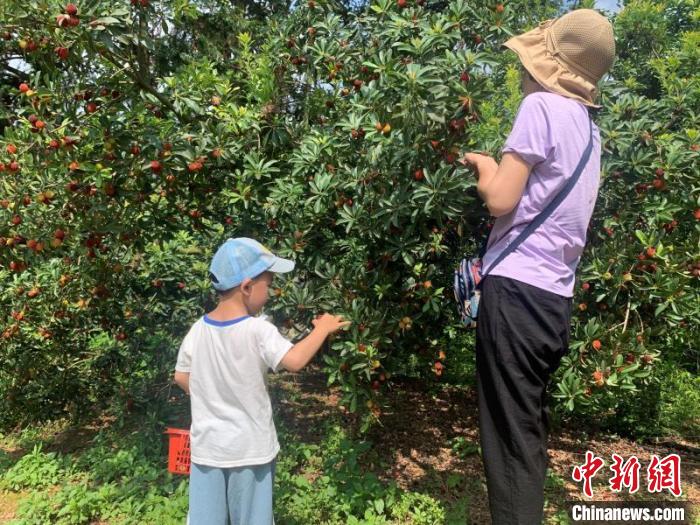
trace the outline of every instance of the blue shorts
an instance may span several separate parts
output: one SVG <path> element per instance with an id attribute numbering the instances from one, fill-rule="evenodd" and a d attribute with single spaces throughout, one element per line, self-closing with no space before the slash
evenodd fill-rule
<path id="1" fill-rule="evenodd" d="M 222 468 L 191 464 L 189 498 L 188 525 L 274 525 L 273 512 L 273 489 L 275 465 L 275 460 L 267 464 L 245 467 Z"/>

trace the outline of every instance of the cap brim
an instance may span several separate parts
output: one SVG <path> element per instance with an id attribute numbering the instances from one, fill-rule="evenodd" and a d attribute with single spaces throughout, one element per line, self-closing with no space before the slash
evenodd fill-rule
<path id="1" fill-rule="evenodd" d="M 295 262 L 293 261 L 277 257 L 275 257 L 273 264 L 266 270 L 275 273 L 285 273 L 289 272 L 293 270 L 295 266 Z"/>

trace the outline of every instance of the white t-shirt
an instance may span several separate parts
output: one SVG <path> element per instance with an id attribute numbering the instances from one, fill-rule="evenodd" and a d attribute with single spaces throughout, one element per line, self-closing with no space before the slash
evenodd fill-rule
<path id="1" fill-rule="evenodd" d="M 265 464 L 273 460 L 279 452 L 279 445 L 273 420 L 271 403 L 267 390 L 266 379 L 268 367 L 277 371 L 284 356 L 293 345 L 283 337 L 272 323 L 261 318 L 244 317 L 222 322 L 211 320 L 205 315 L 194 323 L 182 342 L 177 359 L 176 370 L 190 373 L 190 389 L 192 420 L 190 432 L 192 462 L 202 465 L 224 468 Z"/>

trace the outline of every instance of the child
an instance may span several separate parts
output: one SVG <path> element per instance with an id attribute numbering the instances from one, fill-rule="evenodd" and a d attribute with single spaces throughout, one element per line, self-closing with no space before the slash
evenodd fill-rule
<path id="1" fill-rule="evenodd" d="M 480 434 L 493 525 L 542 524 L 548 417 L 546 389 L 550 377 L 568 350 L 570 313 L 576 269 L 586 240 L 586 233 L 598 192 L 601 148 L 598 128 L 590 123 L 589 108 L 595 107 L 596 84 L 612 66 L 615 49 L 612 28 L 608 20 L 593 10 L 581 9 L 544 23 L 532 31 L 510 39 L 505 45 L 517 53 L 524 69 L 522 85 L 525 96 L 505 146 L 500 164 L 488 156 L 468 153 L 462 161 L 475 167 L 478 179 L 477 190 L 496 219 L 482 264 L 487 269 L 503 249 L 552 201 L 572 175 L 590 139 L 594 148 L 573 190 L 538 228 L 486 275 L 482 283 L 476 341 Z"/>
<path id="2" fill-rule="evenodd" d="M 275 460 L 279 447 L 266 385 L 266 369 L 299 371 L 311 360 L 329 335 L 350 324 L 338 316 L 324 314 L 313 321 L 314 328 L 308 336 L 295 345 L 284 338 L 273 324 L 256 316 L 268 300 L 268 288 L 275 273 L 287 273 L 295 267 L 293 262 L 275 256 L 257 241 L 246 238 L 228 239 L 214 255 L 209 270 L 212 283 L 219 296 L 217 307 L 194 323 L 182 343 L 177 359 L 175 382 L 191 396 L 192 425 L 190 431 L 191 447 L 190 504 L 188 520 L 191 525 L 236 525 L 273 525 L 272 494 Z"/>

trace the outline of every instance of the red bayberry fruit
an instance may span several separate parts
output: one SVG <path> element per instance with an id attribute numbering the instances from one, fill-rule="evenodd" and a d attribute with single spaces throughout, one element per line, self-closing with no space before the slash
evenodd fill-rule
<path id="1" fill-rule="evenodd" d="M 78 14 L 78 10 L 76 5 L 72 3 L 70 3 L 66 5 L 64 9 L 65 13 L 71 16 L 74 16 Z"/>
<path id="2" fill-rule="evenodd" d="M 648 247 L 646 251 L 647 256 L 650 257 L 654 257 L 656 253 L 656 249 L 653 247 Z"/>
<path id="3" fill-rule="evenodd" d="M 414 179 L 417 181 L 422 181 L 424 178 L 424 174 L 423 169 L 417 169 L 414 173 Z"/>
<path id="4" fill-rule="evenodd" d="M 97 111 L 97 104 L 93 102 L 89 102 L 86 106 L 86 111 L 89 113 L 93 113 Z"/>
<path id="5" fill-rule="evenodd" d="M 601 349 L 602 345 L 601 341 L 597 339 L 592 342 L 592 346 L 594 350 L 598 351 Z"/>
<path id="6" fill-rule="evenodd" d="M 597 370 L 593 372 L 592 376 L 594 381 L 597 386 L 603 386 L 604 384 L 604 378 L 603 373 L 599 370 Z"/>
<path id="7" fill-rule="evenodd" d="M 21 83 L 19 86 L 19 91 L 23 93 L 27 93 L 30 89 L 30 87 L 25 83 Z"/>
<path id="8" fill-rule="evenodd" d="M 665 187 L 665 183 L 663 179 L 657 178 L 655 179 L 654 179 L 652 183 L 655 189 L 659 190 L 663 190 Z"/>
<path id="9" fill-rule="evenodd" d="M 151 170 L 155 173 L 159 173 L 161 171 L 162 167 L 160 162 L 156 160 L 154 160 L 150 162 L 150 166 Z"/>
<path id="10" fill-rule="evenodd" d="M 69 56 L 69 49 L 65 47 L 57 47 L 56 46 L 55 51 L 59 59 L 63 60 L 67 60 Z"/>
<path id="11" fill-rule="evenodd" d="M 17 150 L 17 147 L 13 144 L 9 144 L 6 146 L 6 150 L 8 154 L 12 155 L 16 154 Z"/>

